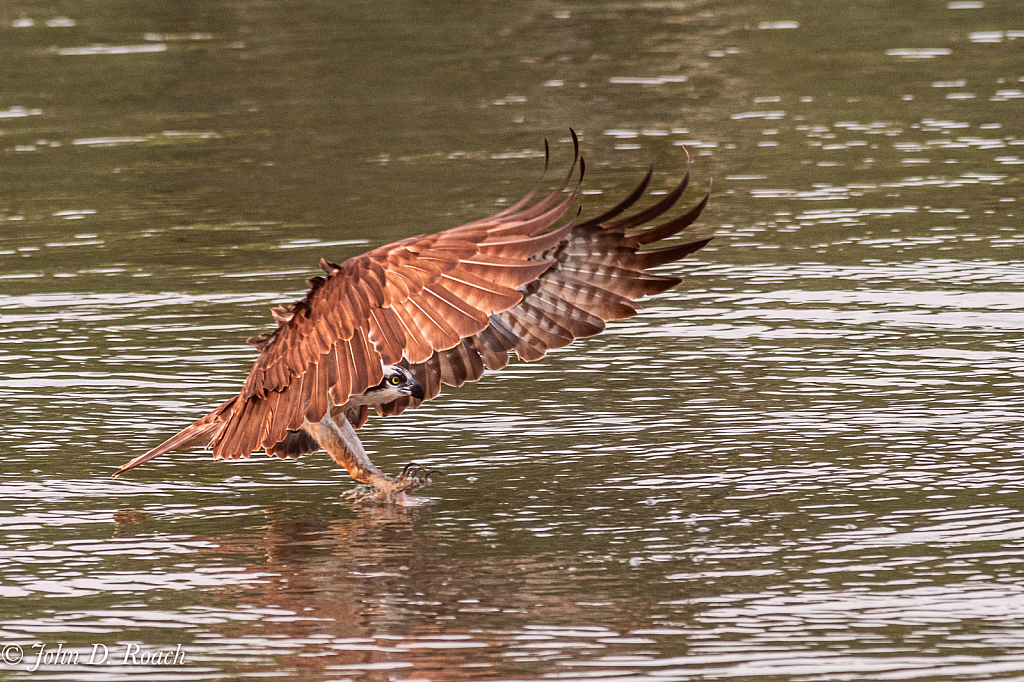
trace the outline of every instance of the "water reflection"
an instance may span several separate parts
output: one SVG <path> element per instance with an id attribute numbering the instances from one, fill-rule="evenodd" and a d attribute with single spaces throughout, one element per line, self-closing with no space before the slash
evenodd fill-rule
<path id="1" fill-rule="evenodd" d="M 168 550 L 179 552 L 178 565 L 192 567 L 193 584 L 180 585 L 181 575 L 151 575 L 152 589 L 119 571 L 120 584 L 94 584 L 115 594 L 149 590 L 205 590 L 210 600 L 203 606 L 90 608 L 4 621 L 5 639 L 46 638 L 50 632 L 81 643 L 97 637 L 185 639 L 189 664 L 182 679 L 213 679 L 223 674 L 283 674 L 324 680 L 340 673 L 370 679 L 402 669 L 445 679 L 475 679 L 544 669 L 560 677 L 601 677 L 695 679 L 705 675 L 833 675 L 860 663 L 854 679 L 876 679 L 881 670 L 911 676 L 944 668 L 975 676 L 1020 665 L 1020 652 L 1005 639 L 1016 623 L 1018 546 L 1024 539 L 1024 516 L 1011 508 L 908 508 L 898 485 L 879 479 L 873 482 L 889 498 L 875 496 L 869 512 L 863 503 L 800 504 L 801 513 L 752 503 L 742 490 L 763 491 L 765 483 L 749 476 L 727 481 L 732 493 L 687 507 L 665 499 L 646 505 L 650 513 L 589 529 L 582 553 L 574 555 L 533 543 L 506 544 L 501 531 L 488 537 L 457 537 L 463 529 L 444 520 L 465 514 L 465 510 L 363 510 L 341 519 L 328 508 L 265 509 L 254 513 L 251 531 L 202 533 L 154 541 L 140 523 L 117 523 L 123 542 L 74 545 L 75 550 L 108 563 L 124 556 L 157 557 Z M 947 656 L 916 655 L 966 623 L 987 623 Z M 812 501 L 823 471 L 802 483 L 784 480 L 789 496 Z M 836 656 L 833 646 L 856 646 L 853 655 Z M 828 476 L 839 490 L 847 486 L 835 472 Z M 891 513 L 878 515 L 888 498 Z M 657 596 L 643 586 L 658 585 Z"/>

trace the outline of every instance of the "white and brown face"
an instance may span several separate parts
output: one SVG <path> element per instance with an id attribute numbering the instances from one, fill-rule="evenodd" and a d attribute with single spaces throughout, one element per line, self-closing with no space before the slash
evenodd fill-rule
<path id="1" fill-rule="evenodd" d="M 383 379 L 378 385 L 367 390 L 361 397 L 360 403 L 373 406 L 390 402 L 399 398 L 408 396 L 418 399 L 423 399 L 425 395 L 423 386 L 416 381 L 410 371 L 403 367 L 395 365 L 385 365 L 383 372 Z"/>

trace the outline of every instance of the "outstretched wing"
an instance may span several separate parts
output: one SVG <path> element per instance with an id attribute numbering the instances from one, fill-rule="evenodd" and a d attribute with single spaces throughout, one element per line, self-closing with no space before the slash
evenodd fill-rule
<path id="1" fill-rule="evenodd" d="M 239 395 L 222 414 L 211 442 L 214 458 L 243 458 L 259 447 L 271 449 L 306 421 L 317 422 L 323 418 L 332 403 L 339 406 L 381 381 L 383 365 L 404 362 L 414 366 L 489 331 L 493 316 L 514 308 L 525 298 L 522 289 L 556 264 L 555 252 L 573 230 L 573 222 L 551 229 L 569 210 L 579 189 L 563 196 L 579 162 L 581 180 L 584 166 L 578 155 L 578 142 L 573 132 L 574 160 L 567 177 L 548 195 L 531 206 L 537 187 L 519 202 L 494 216 L 435 234 L 409 238 L 373 250 L 339 264 L 320 261 L 327 275 L 310 279 L 311 290 L 300 302 L 273 309 L 278 328 L 251 341 L 261 352 Z"/>
<path id="2" fill-rule="evenodd" d="M 497 370 L 507 366 L 511 351 L 527 363 L 542 358 L 549 349 L 564 347 L 576 339 L 600 333 L 607 322 L 635 315 L 639 307 L 635 301 L 642 296 L 660 293 L 682 282 L 679 278 L 647 274 L 647 269 L 681 259 L 705 246 L 711 239 L 687 241 L 645 251 L 640 248 L 679 234 L 697 220 L 709 200 L 710 192 L 687 213 L 656 226 L 646 226 L 673 207 L 686 189 L 690 179 L 689 168 L 681 183 L 658 203 L 631 216 L 615 219 L 637 202 L 651 180 L 651 170 L 629 196 L 604 214 L 574 226 L 560 244 L 533 257 L 539 261 L 555 261 L 541 275 L 520 288 L 524 299 L 510 309 L 492 314 L 487 328 L 451 348 L 436 351 L 425 362 L 403 361 L 426 390 L 423 400 L 407 397 L 376 407 L 381 416 L 394 415 L 439 395 L 442 384 L 457 387 L 480 378 L 486 369 Z"/>

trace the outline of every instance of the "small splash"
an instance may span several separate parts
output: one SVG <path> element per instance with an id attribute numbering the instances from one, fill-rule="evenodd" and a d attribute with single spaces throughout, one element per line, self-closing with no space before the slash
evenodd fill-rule
<path id="1" fill-rule="evenodd" d="M 361 485 L 344 492 L 340 497 L 344 501 L 358 506 L 377 507 L 420 507 L 433 503 L 433 499 L 401 493 L 389 495 L 378 489 L 370 486 Z"/>

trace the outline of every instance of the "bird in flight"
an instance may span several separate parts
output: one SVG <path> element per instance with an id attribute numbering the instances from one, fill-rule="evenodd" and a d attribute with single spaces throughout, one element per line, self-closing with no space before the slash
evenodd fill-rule
<path id="1" fill-rule="evenodd" d="M 711 193 L 686 212 L 657 225 L 649 224 L 671 209 L 688 186 L 689 174 L 653 206 L 623 217 L 644 193 L 652 177 L 651 169 L 628 197 L 595 218 L 563 220 L 579 194 L 585 168 L 573 130 L 574 159 L 568 173 L 555 189 L 537 201 L 541 181 L 522 199 L 495 215 L 435 234 L 415 236 L 376 248 L 339 264 L 320 259 L 325 275 L 309 279 L 310 291 L 299 301 L 271 309 L 277 328 L 248 340 L 260 352 L 240 392 L 171 438 L 120 467 L 114 478 L 160 455 L 186 446 L 205 445 L 216 459 L 248 458 L 257 448 L 287 460 L 323 449 L 358 481 L 372 487 L 376 500 L 404 504 L 406 494 L 430 484 L 430 472 L 410 464 L 396 477 L 387 476 L 372 463 L 355 432 L 366 423 L 371 407 L 382 417 L 397 415 L 439 395 L 442 384 L 457 387 L 507 365 L 512 352 L 523 362 L 537 361 L 549 350 L 601 332 L 607 322 L 636 315 L 638 298 L 666 291 L 681 282 L 680 278 L 646 273 L 647 269 L 679 260 L 705 246 L 711 239 L 675 240 L 653 248 L 643 248 L 679 234 L 699 217 Z M 567 191 L 578 166 L 580 176 L 574 190 Z"/>

